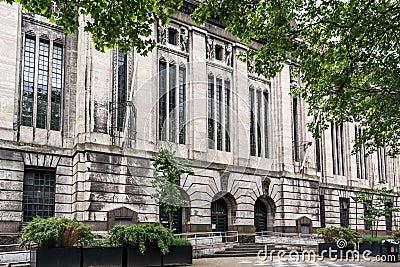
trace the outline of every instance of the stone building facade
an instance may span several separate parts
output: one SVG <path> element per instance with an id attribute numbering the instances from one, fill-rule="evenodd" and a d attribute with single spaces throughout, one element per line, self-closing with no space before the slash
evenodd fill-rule
<path id="1" fill-rule="evenodd" d="M 323 226 L 344 225 L 359 230 L 368 228 L 361 219 L 365 211 L 363 206 L 354 202 L 351 197 L 361 188 L 374 188 L 379 177 L 386 179 L 389 186 L 398 192 L 399 175 L 398 171 L 399 161 L 385 156 L 383 149 L 365 159 L 362 151 L 356 155 L 350 154 L 353 139 L 360 127 L 353 125 L 331 126 L 317 142 L 306 129 L 306 123 L 314 120 L 306 115 L 307 106 L 302 100 L 289 94 L 290 88 L 299 84 L 299 78 L 290 74 L 295 65 L 288 61 L 282 71 L 272 80 L 254 74 L 252 64 L 238 61 L 234 55 L 247 49 L 213 20 L 199 27 L 195 25 L 184 11 L 171 18 L 171 25 L 154 25 L 154 37 L 159 44 L 146 58 L 134 52 L 126 56 L 115 49 L 100 53 L 93 48 L 90 37 L 81 27 L 76 34 L 64 35 L 60 29 L 40 17 L 24 14 L 20 6 L 0 3 L 0 138 L 0 233 L 15 233 L 35 215 L 76 218 L 89 224 L 96 231 L 106 231 L 116 224 L 162 221 L 162 213 L 150 196 L 153 173 L 151 161 L 161 146 L 174 150 L 177 157 L 189 160 L 196 175 L 181 178 L 182 195 L 191 204 L 178 212 L 177 232 L 236 231 L 246 236 L 262 231 L 299 232 L 310 233 Z M 399 225 L 397 214 L 382 221 L 381 230 L 397 230 Z M 398 197 L 393 196 L 395 206 Z"/>

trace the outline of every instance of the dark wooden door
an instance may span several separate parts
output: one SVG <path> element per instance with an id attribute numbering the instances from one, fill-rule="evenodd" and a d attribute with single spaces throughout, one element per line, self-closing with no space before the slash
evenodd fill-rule
<path id="1" fill-rule="evenodd" d="M 224 232 L 228 231 L 228 223 L 227 206 L 225 201 L 221 198 L 211 203 L 211 215 L 212 231 L 215 232 Z"/>
<path id="2" fill-rule="evenodd" d="M 173 232 L 174 234 L 178 234 L 182 233 L 182 209 L 181 207 L 178 211 L 173 214 Z M 165 227 L 169 228 L 169 217 L 167 213 L 160 207 L 160 221 Z"/>
<path id="3" fill-rule="evenodd" d="M 254 211 L 254 223 L 256 232 L 266 231 L 267 229 L 267 210 L 265 204 L 261 202 L 263 201 L 257 200 L 255 204 Z"/>

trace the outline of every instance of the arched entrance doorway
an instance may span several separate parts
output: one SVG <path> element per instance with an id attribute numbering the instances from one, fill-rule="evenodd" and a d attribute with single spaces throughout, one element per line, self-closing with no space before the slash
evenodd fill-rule
<path id="1" fill-rule="evenodd" d="M 174 234 L 178 234 L 182 233 L 182 208 L 179 208 L 173 215 L 173 232 Z M 161 206 L 160 208 L 159 219 L 162 224 L 167 228 L 169 228 L 170 227 L 169 222 L 169 217 L 168 212 L 167 214 Z"/>
<path id="2" fill-rule="evenodd" d="M 211 219 L 212 231 L 215 232 L 224 232 L 228 231 L 228 210 L 227 205 L 224 199 L 223 198 L 219 198 L 211 203 Z"/>
<path id="3" fill-rule="evenodd" d="M 266 207 L 264 203 L 259 199 L 255 202 L 254 211 L 254 222 L 255 230 L 256 232 L 267 231 L 267 220 L 268 212 Z"/>
<path id="4" fill-rule="evenodd" d="M 267 231 L 274 231 L 274 222 L 275 218 L 276 206 L 273 200 L 269 196 L 263 195 L 258 198 L 255 202 L 254 207 L 254 222 L 255 230 L 256 232 Z"/>

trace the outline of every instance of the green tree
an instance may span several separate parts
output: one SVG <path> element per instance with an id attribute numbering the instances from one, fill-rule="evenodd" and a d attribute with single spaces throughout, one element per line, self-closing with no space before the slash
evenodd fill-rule
<path id="1" fill-rule="evenodd" d="M 175 157 L 175 153 L 167 149 L 161 148 L 153 163 L 154 171 L 152 185 L 152 187 L 157 191 L 150 196 L 156 200 L 156 202 L 168 215 L 168 219 L 170 230 L 173 230 L 174 225 L 173 220 L 173 214 L 181 208 L 189 204 L 186 200 L 182 199 L 180 190 L 178 186 L 181 175 L 185 174 L 188 175 L 193 175 L 194 173 L 192 169 L 186 166 L 186 161 L 178 161 Z"/>
<path id="2" fill-rule="evenodd" d="M 361 218 L 364 220 L 371 223 L 371 236 L 377 236 L 378 229 L 381 218 L 390 216 L 392 212 L 400 210 L 400 209 L 396 207 L 392 207 L 393 202 L 391 196 L 395 191 L 384 186 L 382 186 L 386 183 L 383 179 L 379 181 L 380 186 L 374 189 L 372 193 L 368 194 L 364 189 L 360 189 L 357 193 L 353 200 L 364 205 L 368 211 L 367 215 L 365 215 Z"/>
<path id="3" fill-rule="evenodd" d="M 398 154 L 400 150 L 400 93 L 399 65 L 400 49 L 400 2 L 391 0 L 284 0 L 267 1 L 263 0 L 199 0 L 199 6 L 191 16 L 199 25 L 209 18 L 217 18 L 225 25 L 227 30 L 250 47 L 254 40 L 259 42 L 256 50 L 250 48 L 238 57 L 244 61 L 253 60 L 255 71 L 268 77 L 274 77 L 288 60 L 297 65 L 296 71 L 301 74 L 302 86 L 293 90 L 292 94 L 299 94 L 309 105 L 309 115 L 318 117 L 318 128 L 315 123 L 308 125 L 315 138 L 333 122 L 340 124 L 346 122 L 357 122 L 363 124 L 363 131 L 356 139 L 354 149 L 359 150 L 363 143 L 369 153 L 373 153 L 379 147 L 388 146 L 390 154 Z M 17 2 L 22 4 L 27 12 L 41 14 L 62 26 L 68 33 L 77 30 L 79 14 L 87 16 L 85 30 L 92 34 L 95 47 L 100 50 L 117 46 L 124 51 L 128 51 L 132 45 L 143 55 L 153 48 L 156 43 L 151 38 L 152 24 L 158 19 L 163 23 L 168 23 L 168 16 L 177 11 L 183 5 L 183 0 L 127 0 L 123 1 L 91 0 L 68 1 L 52 0 L 0 0 L 10 3 Z"/>
<path id="4" fill-rule="evenodd" d="M 63 27 L 65 33 L 72 33 L 77 31 L 80 22 L 84 25 L 84 30 L 91 33 L 93 42 L 96 48 L 100 51 L 118 46 L 121 51 L 126 52 L 130 51 L 132 47 L 135 47 L 139 53 L 145 55 L 154 48 L 155 42 L 151 37 L 154 23 L 158 20 L 164 24 L 169 23 L 168 16 L 180 9 L 184 0 L 117 0 L 113 1 L 105 0 L 75 0 L 71 1 L 65 0 L 0 0 L 0 2 L 15 3 L 21 3 L 25 12 L 42 15 L 51 21 Z M 78 19 L 80 15 L 83 15 L 83 20 Z"/>
<path id="5" fill-rule="evenodd" d="M 238 37 L 243 43 L 250 44 L 252 40 L 259 40 L 262 46 L 256 51 L 250 50 L 240 56 L 245 60 L 253 57 L 256 71 L 270 77 L 275 76 L 287 59 L 298 65 L 297 71 L 301 74 L 303 85 L 292 92 L 301 95 L 309 105 L 309 116 L 318 117 L 319 127 L 315 127 L 313 123 L 308 126 L 316 138 L 333 122 L 340 124 L 346 122 L 358 122 L 363 124 L 363 132 L 356 140 L 354 149 L 358 150 L 364 143 L 369 153 L 373 153 L 378 147 L 389 146 L 391 154 L 398 154 L 400 147 L 400 96 L 399 92 L 400 84 L 399 74 L 400 40 L 399 30 L 400 2 L 388 0 L 367 1 L 359 0 L 328 0 L 242 1 L 222 0 L 206 0 L 201 3 L 200 8 L 192 15 L 198 24 L 208 17 L 218 17 L 231 33 Z"/>

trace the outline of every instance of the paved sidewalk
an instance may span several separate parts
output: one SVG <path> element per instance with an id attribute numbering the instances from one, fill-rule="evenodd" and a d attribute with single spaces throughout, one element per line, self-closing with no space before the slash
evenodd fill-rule
<path id="1" fill-rule="evenodd" d="M 227 258 L 210 258 L 194 259 L 192 267 L 250 267 L 254 266 L 281 267 L 287 267 L 291 266 L 296 267 L 339 267 L 337 266 L 347 267 L 400 267 L 400 263 L 380 262 L 372 262 L 373 258 L 370 262 L 364 261 L 356 261 L 346 262 L 338 260 L 339 261 L 332 261 L 328 260 L 320 261 L 312 262 L 314 261 L 297 262 L 281 260 L 267 261 L 262 261 L 254 257 L 231 257 Z"/>

